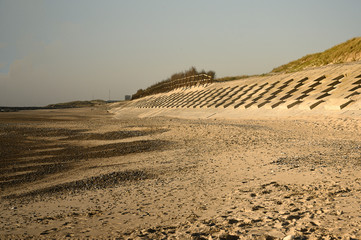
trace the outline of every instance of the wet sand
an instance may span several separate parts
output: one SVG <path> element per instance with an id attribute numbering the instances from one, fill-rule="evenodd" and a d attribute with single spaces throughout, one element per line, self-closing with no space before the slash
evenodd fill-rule
<path id="1" fill-rule="evenodd" d="M 282 239 L 289 236 L 307 239 L 361 238 L 361 118 L 334 116 L 288 117 L 227 120 L 215 119 L 182 119 L 162 117 L 138 118 L 130 113 L 115 117 L 105 107 L 63 110 L 41 110 L 12 113 L 0 113 L 0 239 L 49 238 L 58 238 L 181 239 Z"/>

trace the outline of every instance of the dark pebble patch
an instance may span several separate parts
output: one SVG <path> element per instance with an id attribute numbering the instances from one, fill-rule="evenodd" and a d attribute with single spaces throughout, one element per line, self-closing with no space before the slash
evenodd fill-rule
<path id="1" fill-rule="evenodd" d="M 98 176 L 94 176 L 89 178 L 53 186 L 17 195 L 9 195 L 3 198 L 12 199 L 10 198 L 27 197 L 42 196 L 47 195 L 63 193 L 77 193 L 81 191 L 87 190 L 91 190 L 102 189 L 110 187 L 114 187 L 124 182 L 129 181 L 136 181 L 148 179 L 157 177 L 155 174 L 151 174 L 141 170 L 128 170 L 126 171 L 114 172 Z"/>
<path id="2" fill-rule="evenodd" d="M 102 133 L 84 133 L 86 130 L 76 130 L 49 128 L 42 128 L 27 126 L 20 124 L 0 124 L 0 191 L 26 183 L 34 182 L 52 174 L 64 172 L 72 168 L 73 164 L 91 159 L 102 158 L 106 158 L 159 150 L 163 149 L 171 143 L 159 140 L 142 140 L 129 142 L 113 143 L 88 147 L 72 145 L 72 142 L 67 140 L 111 140 L 122 139 L 159 133 L 167 131 L 163 129 L 159 129 L 140 131 L 117 131 Z M 54 140 L 45 137 L 56 137 Z M 61 137 L 61 141 L 56 139 Z M 124 177 L 119 178 L 124 180 Z"/>

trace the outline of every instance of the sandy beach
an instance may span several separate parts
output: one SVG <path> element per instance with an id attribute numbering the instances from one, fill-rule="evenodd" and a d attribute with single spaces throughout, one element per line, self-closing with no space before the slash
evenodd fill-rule
<path id="1" fill-rule="evenodd" d="M 184 119 L 161 117 L 139 118 L 131 115 L 115 116 L 100 108 L 65 110 L 42 110 L 0 114 L 0 155 L 1 163 L 0 180 L 1 192 L 0 239 L 47 238 L 152 239 L 282 239 L 286 237 L 300 239 L 361 239 L 361 175 L 361 120 L 355 117 L 288 117 L 228 120 L 222 119 Z"/>
<path id="2" fill-rule="evenodd" d="M 361 239 L 361 1 L 153 1 L 88 1 L 0 0 L 0 240 L 28 239 L 201 240 L 354 240 Z"/>

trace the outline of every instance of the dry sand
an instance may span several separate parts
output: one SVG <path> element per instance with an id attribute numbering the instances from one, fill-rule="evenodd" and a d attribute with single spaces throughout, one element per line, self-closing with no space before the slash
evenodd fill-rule
<path id="1" fill-rule="evenodd" d="M 47 238 L 68 238 L 172 239 L 282 239 L 286 237 L 302 239 L 361 239 L 361 122 L 359 117 L 309 116 L 227 120 L 215 119 L 182 119 L 162 117 L 137 118 L 130 113 L 115 118 L 104 109 L 75 109 L 69 110 L 24 111 L 17 113 L 0 113 L 0 235 L 0 239 Z"/>

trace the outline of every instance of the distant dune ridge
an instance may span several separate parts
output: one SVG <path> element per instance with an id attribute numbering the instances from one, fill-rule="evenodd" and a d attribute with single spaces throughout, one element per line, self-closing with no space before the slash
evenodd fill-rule
<path id="1" fill-rule="evenodd" d="M 70 108 L 87 107 L 93 107 L 91 106 L 101 105 L 106 103 L 106 101 L 102 100 L 93 100 L 89 101 L 74 101 L 62 103 L 52 104 L 48 105 L 47 108 Z"/>

